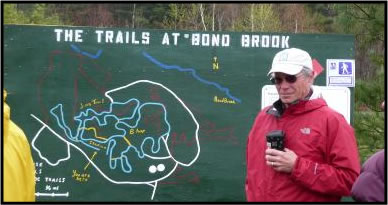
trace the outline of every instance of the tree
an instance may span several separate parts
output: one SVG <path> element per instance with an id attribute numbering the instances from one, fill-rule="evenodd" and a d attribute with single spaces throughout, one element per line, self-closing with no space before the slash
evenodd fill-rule
<path id="1" fill-rule="evenodd" d="M 137 19 L 140 20 L 138 28 L 142 27 L 145 28 L 163 29 L 163 21 L 165 16 L 169 9 L 169 5 L 167 4 L 155 4 L 146 3 L 142 4 L 137 4 L 135 8 L 139 11 L 136 16 Z M 142 18 L 144 19 L 139 19 Z"/>
<path id="2" fill-rule="evenodd" d="M 23 5 L 20 10 L 17 8 L 17 4 L 4 4 L 4 24 L 33 24 L 56 25 L 63 25 L 62 21 L 60 20 L 59 15 L 51 11 L 51 6 L 44 4 L 39 4 L 25 5 L 26 11 L 23 11 Z"/>
<path id="3" fill-rule="evenodd" d="M 200 5 L 198 4 L 170 4 L 169 7 L 167 14 L 168 14 L 163 21 L 163 23 L 165 27 L 164 28 L 190 30 L 197 30 L 201 28 L 203 28 L 201 20 L 200 11 Z M 207 21 L 207 17 L 204 17 L 204 22 L 206 25 Z M 206 14 L 204 10 L 204 15 Z"/>
<path id="4" fill-rule="evenodd" d="M 333 4 L 308 4 L 304 6 L 305 10 L 306 13 L 304 18 L 305 20 L 305 27 L 310 28 L 304 32 L 317 33 L 333 33 L 333 19 L 336 18 L 336 14 L 332 7 L 333 7 Z"/>
<path id="5" fill-rule="evenodd" d="M 35 24 L 54 25 L 62 25 L 62 23 L 58 15 L 49 11 L 51 10 L 50 7 L 46 4 L 35 4 L 33 8 L 32 13 L 30 17 L 30 22 L 28 23 Z"/>
<path id="6" fill-rule="evenodd" d="M 280 23 L 279 18 L 274 9 L 272 4 L 250 4 L 243 7 L 243 11 L 236 21 L 235 25 L 236 31 L 246 31 L 248 30 L 254 32 L 275 32 L 280 30 Z"/>
<path id="7" fill-rule="evenodd" d="M 200 4 L 200 9 L 199 7 L 200 11 L 201 20 L 203 27 L 203 28 L 206 32 L 206 29 L 207 31 L 205 22 L 204 17 L 204 11 L 203 6 L 204 5 Z"/>
<path id="8" fill-rule="evenodd" d="M 253 11 L 253 21 L 254 27 L 254 31 L 269 32 L 267 31 L 274 32 L 279 31 L 280 29 L 280 23 L 278 15 L 276 13 L 273 8 L 272 4 L 258 4 L 254 6 Z"/>
<path id="9" fill-rule="evenodd" d="M 356 69 L 356 77 L 365 80 L 374 77 L 380 66 L 384 61 L 385 46 L 384 42 L 385 34 L 385 15 L 384 4 L 341 4 L 332 6 L 339 16 L 334 20 L 334 27 L 336 32 L 343 33 L 354 34 L 356 39 L 356 63 L 360 69 Z"/>
<path id="10" fill-rule="evenodd" d="M 219 30 L 223 30 L 220 28 L 224 28 L 224 30 L 231 31 L 236 31 L 239 26 L 240 21 L 239 19 L 241 15 L 242 17 L 244 12 L 243 10 L 244 4 L 223 4 L 219 6 L 218 5 L 219 14 L 217 18 L 220 18 L 218 19 L 219 25 Z M 220 20 L 225 19 L 222 21 Z"/>
<path id="11" fill-rule="evenodd" d="M 356 84 L 355 93 L 355 98 L 356 102 L 354 116 L 354 124 L 357 140 L 362 162 L 366 160 L 370 156 L 377 151 L 384 148 L 385 133 L 384 132 L 384 112 L 379 108 L 384 99 L 385 88 L 384 87 L 384 77 L 385 75 L 383 65 L 379 70 L 376 77 L 372 81 L 368 81 L 358 80 Z"/>
<path id="12" fill-rule="evenodd" d="M 177 30 L 178 26 L 179 26 L 181 21 L 184 17 L 184 14 L 181 9 L 180 4 L 169 4 L 169 8 L 167 16 L 164 18 L 163 23 L 164 27 L 168 29 L 172 29 Z"/>
<path id="13" fill-rule="evenodd" d="M 215 5 L 214 3 L 214 30 L 222 31 L 223 28 L 228 26 L 228 23 L 227 14 L 232 13 L 228 4 L 219 4 Z"/>
<path id="14" fill-rule="evenodd" d="M 16 7 L 16 4 L 11 4 L 5 3 L 4 5 L 3 12 L 4 10 L 3 16 L 4 20 L 4 24 L 25 24 L 28 22 L 26 17 L 22 11 L 18 11 Z"/>
<path id="15" fill-rule="evenodd" d="M 385 34 L 385 11 L 384 4 L 335 4 L 330 6 L 335 15 L 332 27 L 334 32 L 351 34 L 355 34 L 356 62 L 357 67 L 356 72 L 355 103 L 354 124 L 358 144 L 362 161 L 363 161 L 378 150 L 384 148 L 384 142 L 385 138 L 384 133 L 384 114 L 379 108 L 381 103 L 384 99 L 385 90 L 384 85 L 385 72 L 384 69 L 385 65 L 384 60 L 385 46 L 384 42 Z"/>

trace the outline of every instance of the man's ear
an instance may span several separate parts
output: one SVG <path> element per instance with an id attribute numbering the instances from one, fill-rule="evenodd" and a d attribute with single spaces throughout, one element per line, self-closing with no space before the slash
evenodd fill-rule
<path id="1" fill-rule="evenodd" d="M 312 78 L 314 79 L 320 74 L 316 72 L 317 71 L 312 71 Z"/>
<path id="2" fill-rule="evenodd" d="M 309 83 L 313 84 L 315 79 L 318 75 L 317 72 L 313 71 L 312 70 L 312 74 L 310 78 L 309 76 Z"/>

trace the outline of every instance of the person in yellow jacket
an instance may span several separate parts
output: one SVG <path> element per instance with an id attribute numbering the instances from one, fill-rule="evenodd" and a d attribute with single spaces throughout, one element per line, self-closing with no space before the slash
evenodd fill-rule
<path id="1" fill-rule="evenodd" d="M 4 182 L 3 186 L 4 202 L 28 202 L 35 201 L 35 168 L 31 153 L 30 146 L 28 141 L 24 133 L 10 118 L 10 107 L 6 104 L 5 100 L 7 96 L 7 92 L 3 89 L 3 128 L 4 126 L 3 135 L 4 148 L 3 157 L 3 176 Z"/>

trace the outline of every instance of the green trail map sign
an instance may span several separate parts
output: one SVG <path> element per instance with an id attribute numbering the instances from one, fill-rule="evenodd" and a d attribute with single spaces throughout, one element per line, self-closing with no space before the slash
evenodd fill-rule
<path id="1" fill-rule="evenodd" d="M 248 134 L 256 114 L 261 108 L 261 91 L 264 86 L 270 84 L 267 75 L 274 54 L 284 48 L 297 47 L 306 50 L 325 68 L 326 59 L 354 59 L 354 37 L 347 35 L 333 35 L 233 32 L 209 32 L 166 30 L 133 30 L 126 28 L 109 28 L 5 25 L 3 39 L 4 88 L 9 92 L 7 100 L 11 108 L 11 117 L 24 131 L 30 143 L 36 170 L 36 201 L 114 202 L 217 201 L 245 201 L 245 147 Z M 316 80 L 317 85 L 326 85 L 325 70 Z"/>

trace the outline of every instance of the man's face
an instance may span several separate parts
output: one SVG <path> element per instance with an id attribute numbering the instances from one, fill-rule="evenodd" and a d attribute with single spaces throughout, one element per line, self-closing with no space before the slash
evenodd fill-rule
<path id="1" fill-rule="evenodd" d="M 303 73 L 299 73 L 294 76 L 283 73 L 275 73 L 274 77 L 275 83 L 276 88 L 280 98 L 283 103 L 288 104 L 293 103 L 294 101 L 302 99 L 306 97 L 309 91 L 310 86 L 312 83 L 312 77 L 306 77 Z"/>

